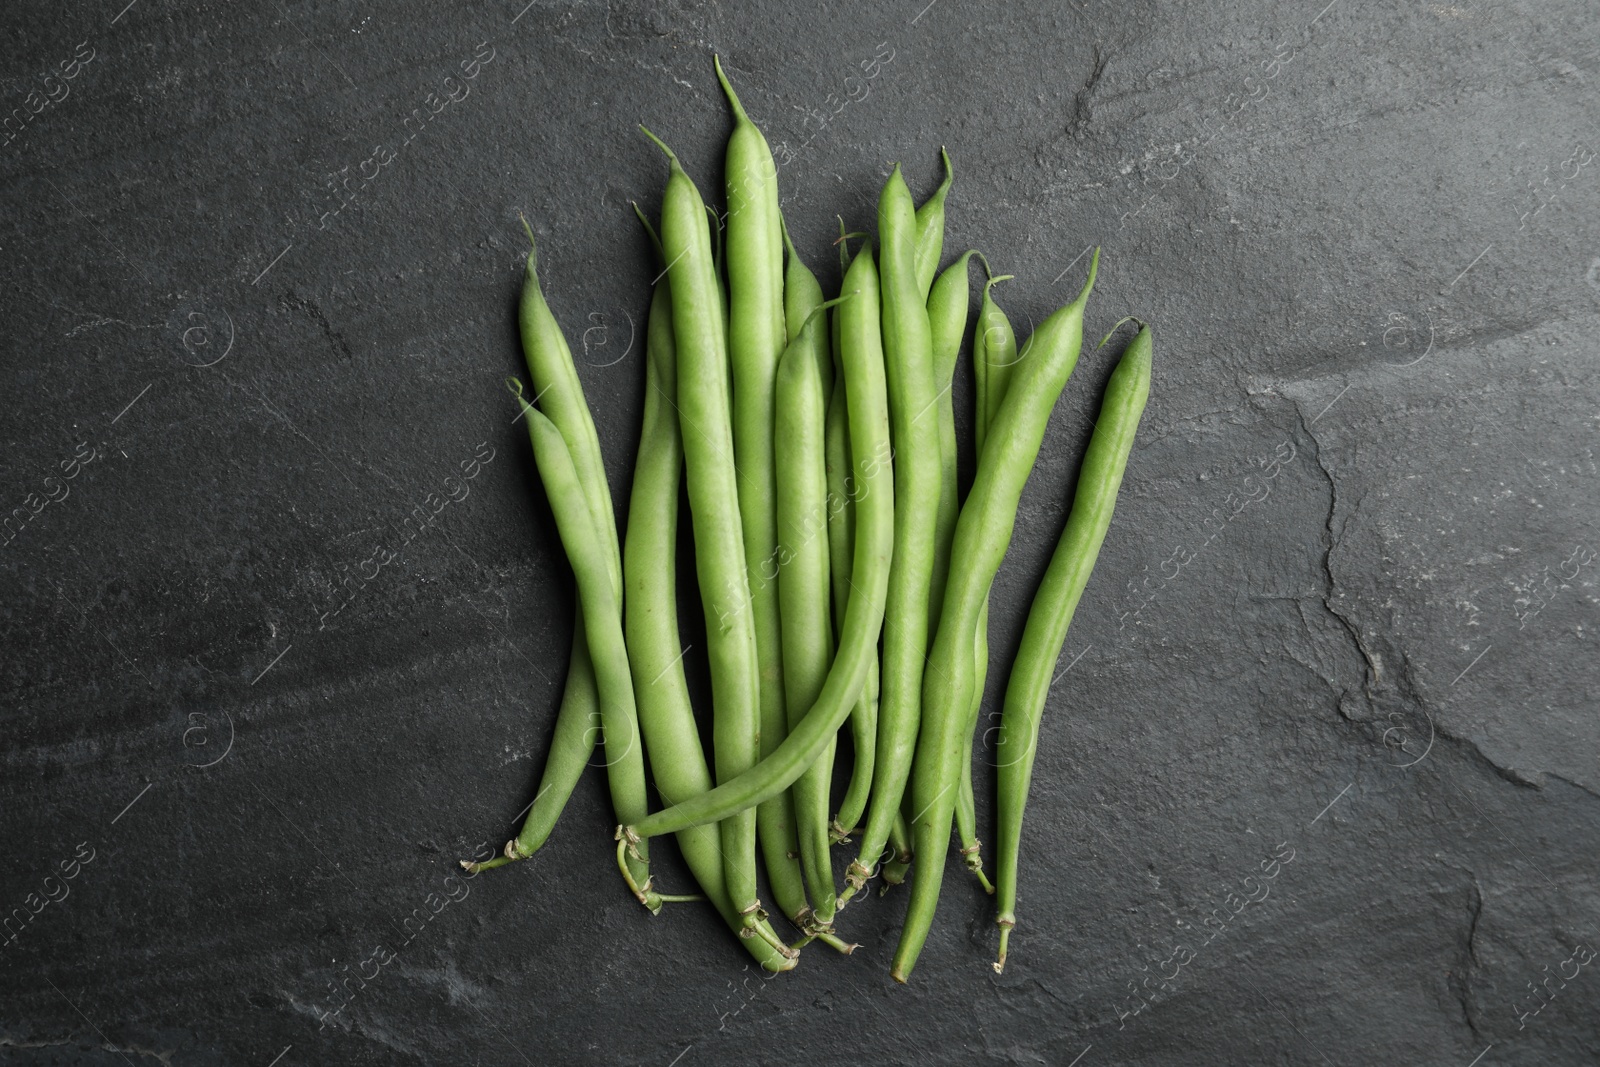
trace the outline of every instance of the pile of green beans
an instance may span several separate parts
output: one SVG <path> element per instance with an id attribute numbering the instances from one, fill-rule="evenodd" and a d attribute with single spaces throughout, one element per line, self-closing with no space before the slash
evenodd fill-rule
<path id="1" fill-rule="evenodd" d="M 718 60 L 713 65 L 733 117 L 724 169 L 727 213 L 707 203 L 671 147 L 645 129 L 668 163 L 658 227 L 634 204 L 656 256 L 643 357 L 645 404 L 624 536 L 620 537 L 598 437 L 570 349 L 541 289 L 536 250 L 526 256 L 519 322 L 531 390 L 512 379 L 542 485 L 578 589 L 570 664 L 544 772 L 521 827 L 498 858 L 462 864 L 474 872 L 529 858 L 544 844 L 599 743 L 616 816 L 615 857 L 624 884 L 653 915 L 672 902 L 707 901 L 764 970 L 787 971 L 812 941 L 847 954 L 857 948 L 835 929 L 843 909 L 872 879 L 912 885 L 890 975 L 907 981 L 931 932 L 952 830 L 980 901 L 996 895 L 999 972 L 1015 925 L 1023 820 L 1052 673 L 1107 532 L 1151 384 L 1151 329 L 1144 323 L 1111 375 L 1058 546 L 1036 594 L 1004 697 L 994 811 L 1000 848 L 994 884 L 983 869 L 972 763 L 988 668 L 990 589 L 1010 545 L 1018 507 L 1058 400 L 1078 360 L 1087 305 L 1100 265 L 1096 247 L 1078 296 L 1045 319 L 1021 345 L 991 292 L 1004 279 L 973 249 L 940 270 L 954 169 L 941 148 L 942 181 L 919 206 L 896 163 L 878 197 L 875 238 L 839 227 L 840 282 L 832 296 L 798 251 L 779 206 L 778 166 Z M 687 493 L 694 576 L 705 618 L 711 750 L 705 751 L 686 675 L 677 604 L 680 488 Z M 963 500 L 954 385 L 960 354 L 971 338 L 974 468 Z M 650 876 L 650 839 L 672 835 L 700 892 L 664 894 Z M 976 326 L 969 332 L 972 260 L 985 269 Z M 839 882 L 834 847 L 855 846 Z M 762 885 L 789 932 L 762 905 Z"/>

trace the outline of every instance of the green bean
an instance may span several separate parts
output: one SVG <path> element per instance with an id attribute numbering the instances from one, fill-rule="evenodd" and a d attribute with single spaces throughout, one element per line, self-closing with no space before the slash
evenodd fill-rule
<path id="1" fill-rule="evenodd" d="M 824 302 L 822 288 L 798 254 L 780 212 L 780 226 L 786 257 L 784 280 L 784 312 L 788 345 L 779 363 L 774 438 L 778 528 L 783 539 L 776 550 L 788 727 L 798 726 L 825 678 L 834 637 L 827 612 L 830 579 L 829 540 L 816 541 L 827 526 L 826 459 L 823 443 L 805 441 L 811 402 L 816 399 L 820 419 L 823 400 L 840 381 L 812 316 L 825 307 L 833 308 L 839 301 Z M 827 808 L 836 743 L 831 741 L 815 764 L 794 783 L 791 792 L 797 848 L 806 888 L 816 902 L 802 928 L 806 934 L 845 952 L 855 949 L 833 935 L 831 927 L 834 905 Z M 819 632 L 805 591 L 807 565 L 821 575 L 823 615 Z M 815 684 L 809 684 L 805 665 L 791 667 L 790 654 L 802 657 L 816 655 L 818 634 L 826 641 L 820 662 L 814 666 Z M 803 489 L 810 485 L 808 465 L 821 465 L 823 493 L 810 500 Z M 812 397 L 806 367 L 815 368 L 818 397 Z M 793 359 L 788 390 L 794 395 L 785 400 L 784 367 Z M 800 436 L 795 439 L 779 428 L 790 419 Z"/>
<path id="2" fill-rule="evenodd" d="M 621 571 L 615 521 L 597 435 L 565 337 L 543 297 L 537 273 L 537 246 L 525 216 L 522 221 L 530 242 L 519 306 L 519 327 L 525 359 L 536 395 L 565 438 L 583 482 L 583 496 L 595 517 L 596 525 L 605 542 L 608 569 L 620 591 Z M 599 701 L 581 605 L 574 610 L 574 636 L 566 681 L 551 746 L 537 794 L 516 837 L 506 843 L 502 857 L 477 864 L 463 863 L 470 870 L 485 870 L 531 856 L 548 838 L 600 736 Z"/>
<path id="3" fill-rule="evenodd" d="M 974 371 L 977 395 L 975 426 L 976 448 L 981 453 L 988 425 L 998 410 L 1008 385 L 1010 368 L 1017 362 L 1015 337 L 1004 314 L 993 301 L 991 291 L 993 284 L 1010 279 L 1011 275 L 994 276 L 989 272 L 974 338 Z M 995 890 L 982 869 L 981 844 L 976 835 L 976 821 L 972 779 L 972 754 L 973 736 L 981 710 L 988 667 L 988 623 L 989 603 L 986 595 L 977 622 L 974 637 L 974 677 L 968 713 L 968 729 L 964 732 L 955 815 L 957 834 L 962 843 L 961 856 L 987 893 Z"/>
<path id="4" fill-rule="evenodd" d="M 852 590 L 834 660 L 820 694 L 801 722 L 771 755 L 743 774 L 705 793 L 650 815 L 636 825 L 618 828 L 625 838 L 637 840 L 728 817 L 786 789 L 813 764 L 849 714 L 861 692 L 882 625 L 893 540 L 893 487 L 878 305 L 878 278 L 872 255 L 864 250 L 852 263 L 843 284 L 845 314 L 841 331 L 844 376 L 847 386 L 854 478 L 858 479 L 856 540 L 853 552 Z M 684 347 L 679 333 L 680 363 Z"/>
<path id="5" fill-rule="evenodd" d="M 825 429 L 828 481 L 830 576 L 833 589 L 834 625 L 840 629 L 850 592 L 851 560 L 855 522 L 855 502 L 847 484 L 850 467 L 850 455 L 847 396 L 840 361 L 840 338 L 841 310 L 835 307 L 831 316 L 832 349 L 835 373 Z M 866 683 L 850 717 L 853 758 L 848 785 L 829 833 L 834 843 L 846 842 L 865 811 L 873 776 L 879 681 L 877 656 L 870 661 Z M 849 269 L 847 233 L 841 216 L 839 240 L 841 275 Z"/>
<path id="6" fill-rule="evenodd" d="M 787 701 L 792 726 L 798 727 L 824 685 L 833 651 L 828 548 L 826 537 L 827 484 L 824 448 L 825 404 L 824 378 L 833 372 L 819 320 L 830 303 L 819 303 L 805 320 L 780 361 L 776 390 L 775 444 L 778 528 L 783 539 L 779 551 L 779 592 Z M 835 742 L 830 740 L 817 760 L 792 786 L 801 865 L 814 910 L 805 932 L 820 936 L 831 934 L 835 897 L 828 831 L 828 803 Z"/>
<path id="7" fill-rule="evenodd" d="M 911 197 L 897 164 L 880 195 L 878 217 L 882 249 L 883 333 L 895 462 L 894 545 L 885 621 L 874 781 L 859 853 L 848 868 L 841 906 L 870 878 L 904 794 L 919 728 L 923 668 L 928 647 L 928 603 L 935 553 L 935 524 L 928 519 L 937 512 L 941 490 L 940 447 L 929 318 L 915 275 L 916 221 Z"/>
<path id="8" fill-rule="evenodd" d="M 1143 325 L 1111 375 L 1097 421 L 1083 459 L 1069 517 L 1030 608 L 1019 651 L 1008 682 L 1000 730 L 999 752 L 1016 753 L 1000 764 L 997 792 L 999 854 L 997 907 L 1000 942 L 995 972 L 1003 971 L 1010 931 L 1014 928 L 1022 817 L 1030 786 L 1041 721 L 1049 688 L 1074 611 L 1088 582 L 1111 521 L 1116 499 L 1150 388 L 1152 344 L 1149 326 Z"/>
<path id="9" fill-rule="evenodd" d="M 732 782 L 759 757 L 759 676 L 733 449 L 727 351 L 703 199 L 671 150 L 648 130 L 644 131 L 669 157 L 669 174 L 662 209 L 661 239 L 667 263 L 678 371 L 678 407 L 693 528 L 698 582 L 705 614 L 712 689 L 714 763 L 719 782 Z M 752 930 L 763 915 L 756 892 L 755 812 L 738 809 L 719 815 L 725 878 L 730 899 Z M 628 820 L 618 832 L 635 849 L 642 843 L 627 830 Z M 716 788 L 682 803 L 694 803 L 717 794 Z"/>
<path id="10" fill-rule="evenodd" d="M 646 335 L 646 384 L 643 418 L 623 546 L 624 580 L 624 632 L 635 689 L 641 731 L 655 786 L 666 803 L 710 790 L 712 782 L 685 681 L 677 613 L 676 566 L 679 491 L 683 452 L 676 411 L 677 373 L 669 284 L 664 278 L 654 287 Z M 745 931 L 744 921 L 728 897 L 717 826 L 697 826 L 676 834 L 679 851 L 706 894 L 736 933 Z M 747 950 L 768 971 L 792 969 L 794 961 L 774 947 L 779 938 L 767 926 L 759 935 L 741 938 Z M 659 238 L 641 212 L 639 216 L 659 250 Z"/>
<path id="11" fill-rule="evenodd" d="M 936 624 L 940 613 L 949 561 L 950 546 L 959 509 L 957 467 L 957 449 L 953 401 L 953 375 L 966 325 L 969 303 L 968 264 L 976 251 L 967 251 L 940 275 L 930 291 L 927 304 L 933 362 L 934 387 L 939 391 L 937 400 L 941 485 L 938 509 L 935 518 L 936 529 L 933 572 L 929 598 L 929 616 L 932 624 Z"/>
<path id="12" fill-rule="evenodd" d="M 917 286 L 923 300 L 927 302 L 942 253 L 945 224 L 945 201 L 952 182 L 953 174 L 949 154 L 941 146 L 941 157 L 944 169 L 944 178 L 931 196 L 915 210 L 915 234 L 914 267 Z"/>
<path id="13" fill-rule="evenodd" d="M 728 220 L 726 247 L 729 309 L 728 352 L 732 369 L 732 407 L 734 458 L 738 473 L 738 499 L 759 666 L 759 756 L 766 756 L 779 744 L 789 728 L 786 710 L 778 597 L 775 585 L 760 573 L 777 549 L 773 446 L 774 388 L 777 366 L 786 339 L 783 300 L 783 250 L 775 164 L 764 136 L 749 117 L 716 58 L 714 68 L 733 112 L 734 127 L 728 142 L 725 165 Z M 802 929 L 809 914 L 799 862 L 792 797 L 786 792 L 767 800 L 757 812 L 758 837 L 775 903 Z M 745 770 L 753 759 L 732 770 Z"/>
<path id="14" fill-rule="evenodd" d="M 968 260 L 977 253 L 970 250 L 939 276 L 930 293 L 928 306 L 935 365 L 936 385 L 940 388 L 939 413 L 941 448 L 941 497 L 936 520 L 938 529 L 933 583 L 930 592 L 930 624 L 936 627 L 942 605 L 949 564 L 951 544 L 959 509 L 956 440 L 952 391 L 953 375 L 966 325 L 969 306 Z M 981 843 L 976 836 L 975 808 L 971 776 L 970 728 L 956 805 L 956 824 L 966 864 L 988 892 L 993 891 L 982 868 Z M 974 721 L 982 695 L 981 680 L 975 688 L 972 714 Z M 978 627 L 986 629 L 986 605 Z M 979 669 L 986 668 L 986 647 L 983 661 L 976 664 Z"/>
<path id="15" fill-rule="evenodd" d="M 1030 339 L 1014 379 L 988 432 L 970 493 L 958 520 L 944 605 L 924 678 L 922 730 L 918 738 L 911 793 L 914 808 L 913 847 L 921 863 L 890 974 L 902 983 L 908 979 L 931 927 L 943 873 L 958 781 L 963 732 L 967 725 L 973 681 L 973 652 L 977 619 L 1011 537 L 1020 495 L 1041 446 L 1049 415 L 1079 355 L 1084 308 L 1097 271 L 1097 251 L 1084 287 L 1075 300 L 1045 319 Z"/>
<path id="16" fill-rule="evenodd" d="M 621 820 L 640 818 L 647 812 L 646 784 L 633 687 L 622 628 L 619 595 L 607 569 L 604 542 L 586 502 L 584 487 L 566 443 L 555 423 L 523 401 L 523 407 L 537 466 L 562 540 L 577 581 L 598 688 L 607 755 L 608 776 L 613 804 Z M 641 849 L 625 855 L 619 849 L 619 867 L 641 903 L 656 913 L 668 898 L 655 893 L 651 886 L 647 853 Z"/>

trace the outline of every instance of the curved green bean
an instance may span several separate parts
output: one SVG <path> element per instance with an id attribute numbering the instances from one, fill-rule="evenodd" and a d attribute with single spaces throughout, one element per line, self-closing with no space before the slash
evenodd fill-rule
<path id="1" fill-rule="evenodd" d="M 929 317 L 915 277 L 916 220 L 911 197 L 897 164 L 880 196 L 878 218 L 882 247 L 883 335 L 895 464 L 894 545 L 884 629 L 874 781 L 859 853 L 847 870 L 841 907 L 864 885 L 883 850 L 909 776 L 921 715 L 922 677 L 928 645 L 928 602 L 934 563 L 936 528 L 928 518 L 937 512 L 941 490 L 940 447 Z"/>
<path id="2" fill-rule="evenodd" d="M 828 546 L 825 536 L 827 501 L 824 378 L 831 375 L 831 363 L 819 320 L 828 304 L 817 304 L 780 360 L 776 390 L 775 443 L 778 527 L 781 540 L 778 589 L 781 610 L 786 692 L 792 727 L 798 727 L 824 685 L 833 651 Z M 817 760 L 792 786 L 801 865 L 813 909 L 808 934 L 831 933 L 835 896 L 828 830 L 829 792 L 835 742 L 830 740 Z"/>
<path id="3" fill-rule="evenodd" d="M 952 391 L 954 369 L 965 332 L 969 306 L 968 262 L 977 252 L 969 250 L 936 279 L 929 296 L 928 307 L 933 344 L 936 385 L 940 388 L 939 423 L 941 446 L 941 495 L 937 517 L 937 536 L 934 575 L 930 593 L 930 625 L 936 627 L 940 615 L 949 566 L 951 546 L 959 509 L 956 435 Z M 981 844 L 976 835 L 976 816 L 971 773 L 970 728 L 954 814 L 963 858 L 988 893 L 993 890 L 982 868 Z M 974 723 L 982 696 L 982 680 L 975 686 L 972 713 Z M 978 627 L 986 631 L 987 602 Z M 986 642 L 983 661 L 974 664 L 980 671 L 986 667 Z"/>
<path id="4" fill-rule="evenodd" d="M 847 396 L 840 361 L 840 310 L 835 308 L 831 316 L 832 350 L 835 372 L 825 429 L 828 482 L 828 530 L 835 630 L 841 627 L 850 592 L 851 560 L 855 523 L 855 502 L 849 485 L 850 455 Z M 830 837 L 835 844 L 846 841 L 861 819 L 870 795 L 874 766 L 879 678 L 877 656 L 870 661 L 867 679 L 850 718 L 853 758 L 847 788 L 831 826 Z M 848 272 L 849 264 L 846 229 L 841 217 L 839 245 L 841 273 Z"/>
<path id="5" fill-rule="evenodd" d="M 732 782 L 759 758 L 759 673 L 733 450 L 727 348 L 703 200 L 674 154 L 660 139 L 644 131 L 668 155 L 669 173 L 662 209 L 661 239 L 667 263 L 678 371 L 678 406 L 693 527 L 697 576 L 705 615 L 712 688 L 714 765 L 719 781 Z M 763 915 L 757 895 L 755 812 L 740 809 L 718 816 L 727 891 L 734 905 L 753 929 Z M 636 848 L 643 843 L 631 835 L 624 820 L 623 838 Z M 715 795 L 716 788 L 682 804 Z"/>
<path id="6" fill-rule="evenodd" d="M 1011 275 L 994 276 L 985 262 L 987 278 L 974 339 L 974 372 L 977 396 L 975 426 L 976 449 L 981 453 L 989 423 L 997 413 L 1009 383 L 1010 370 L 1017 361 L 1015 338 L 1008 321 L 991 296 L 992 285 L 1011 279 Z M 955 814 L 957 834 L 962 844 L 961 855 L 986 892 L 993 893 L 994 888 L 982 869 L 981 844 L 977 837 L 973 782 L 973 736 L 981 712 L 988 667 L 988 625 L 989 603 L 986 595 L 974 633 L 974 675 L 968 713 L 968 727 L 964 733 Z"/>
<path id="7" fill-rule="evenodd" d="M 910 796 L 917 815 L 913 822 L 913 847 L 921 862 L 920 875 L 914 880 L 907 916 L 891 967 L 891 977 L 906 982 L 929 932 L 937 903 L 953 816 L 963 733 L 967 725 L 973 681 L 973 652 L 977 619 L 1010 540 L 1020 496 L 1041 446 L 1050 413 L 1076 362 L 1081 344 L 1083 311 L 1097 271 L 1097 250 L 1085 285 L 1075 300 L 1047 318 L 1033 334 L 980 454 L 976 476 L 958 521 L 944 606 L 924 677 L 922 729 L 918 741 Z"/>
<path id="8" fill-rule="evenodd" d="M 612 800 L 621 820 L 641 818 L 647 810 L 646 784 L 634 692 L 623 633 L 618 590 L 607 571 L 604 543 L 585 500 L 582 482 L 565 441 L 555 423 L 524 401 L 523 407 L 536 462 L 565 549 L 577 581 L 598 686 Z M 654 913 L 665 899 L 652 891 L 647 853 L 641 848 L 619 858 L 624 876 L 640 901 Z"/>
<path id="9" fill-rule="evenodd" d="M 564 437 L 584 484 L 583 493 L 606 545 L 608 569 L 620 591 L 621 571 L 615 519 L 596 432 L 565 336 L 543 297 L 537 271 L 537 245 L 525 216 L 521 221 L 530 241 L 518 311 L 519 329 L 526 364 L 536 395 Z M 479 863 L 463 862 L 470 871 L 484 870 L 529 857 L 546 842 L 601 734 L 598 693 L 580 604 L 574 611 L 574 635 L 567 676 L 549 753 L 537 792 L 517 835 L 506 843 L 502 857 Z"/>
<path id="10" fill-rule="evenodd" d="M 781 741 L 788 729 L 777 587 L 762 571 L 777 549 L 773 446 L 774 390 L 778 361 L 785 343 L 783 248 L 775 164 L 764 136 L 749 117 L 716 58 L 715 71 L 731 107 L 735 124 L 727 145 L 725 168 L 728 209 L 726 245 L 729 311 L 728 352 L 732 370 L 732 419 L 734 459 L 738 472 L 738 498 L 760 675 L 758 756 L 768 755 Z M 797 851 L 793 797 L 784 792 L 763 803 L 757 813 L 758 837 L 775 904 L 802 929 L 809 913 Z M 752 759 L 728 769 L 741 772 L 756 761 Z"/>
<path id="11" fill-rule="evenodd" d="M 1022 816 L 1030 787 L 1040 725 L 1050 685 L 1072 616 L 1090 577 L 1111 522 L 1114 506 L 1150 388 L 1152 349 L 1150 329 L 1144 324 L 1113 371 L 1082 463 L 1070 515 L 1030 608 L 1019 651 L 1008 682 L 1000 730 L 999 751 L 1008 755 L 999 766 L 997 794 L 999 852 L 997 909 L 1000 940 L 996 972 L 1004 970 L 1009 934 L 1014 927 Z"/>
<path id="12" fill-rule="evenodd" d="M 706 792 L 713 786 L 686 684 L 677 614 L 676 563 L 679 498 L 683 453 L 676 411 L 677 373 L 669 284 L 664 278 L 656 285 L 650 306 L 646 337 L 646 384 L 643 416 L 623 547 L 625 589 L 623 622 L 642 735 L 656 789 L 665 803 Z M 744 920 L 728 898 L 717 826 L 698 826 L 675 835 L 681 854 L 709 899 L 737 933 L 745 930 Z M 757 936 L 742 937 L 742 943 L 764 970 L 781 971 L 794 967 L 794 958 L 779 949 L 777 935 L 763 922 Z M 641 212 L 640 218 L 659 250 L 659 239 Z"/>
<path id="13" fill-rule="evenodd" d="M 941 274 L 930 290 L 926 306 L 929 320 L 934 382 L 938 398 L 937 403 L 941 488 L 935 523 L 936 528 L 933 571 L 929 600 L 930 626 L 936 625 L 942 605 L 946 576 L 949 566 L 950 548 L 959 509 L 956 435 L 953 400 L 953 376 L 966 326 L 969 307 L 968 267 L 970 259 L 979 253 L 968 250 Z"/>
<path id="14" fill-rule="evenodd" d="M 618 828 L 627 838 L 648 838 L 706 822 L 723 820 L 789 787 L 818 757 L 836 733 L 860 695 L 882 626 L 893 541 L 893 480 L 878 305 L 878 277 L 872 256 L 865 250 L 856 257 L 845 277 L 841 347 L 848 398 L 854 478 L 859 486 L 851 594 L 834 660 L 820 695 L 800 723 L 771 755 L 743 774 L 705 793 L 650 815 L 636 825 Z"/>
<path id="15" fill-rule="evenodd" d="M 853 503 L 843 488 L 850 467 L 845 385 L 837 366 L 837 346 L 833 344 L 835 373 L 825 418 L 824 445 L 827 485 L 826 496 L 829 563 L 834 628 L 841 624 L 849 594 L 850 554 L 854 533 Z M 869 682 L 850 718 L 855 753 L 848 788 L 832 829 L 833 841 L 843 840 L 855 822 L 841 822 L 846 818 L 857 819 L 865 805 L 866 791 L 870 786 L 871 745 L 862 739 Z M 863 774 L 863 762 L 869 768 Z M 832 317 L 837 324 L 837 310 Z"/>

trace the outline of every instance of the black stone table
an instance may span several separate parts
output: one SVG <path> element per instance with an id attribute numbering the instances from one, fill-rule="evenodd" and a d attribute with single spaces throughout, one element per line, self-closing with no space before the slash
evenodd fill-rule
<path id="1" fill-rule="evenodd" d="M 1583 0 L 1196 4 L 700 3 L 31 3 L 5 10 L 0 235 L 7 337 L 0 389 L 1 547 L 0 1062 L 22 1064 L 1031 1064 L 1578 1065 L 1600 1058 L 1600 660 L 1600 415 L 1600 12 Z M 797 971 L 765 982 L 708 907 L 684 904 L 651 919 L 617 878 L 603 772 L 586 775 L 548 847 L 527 863 L 463 882 L 455 860 L 506 838 L 542 764 L 571 636 L 571 582 L 504 379 L 521 371 L 514 312 L 529 219 L 598 424 L 612 492 L 625 503 L 643 397 L 642 324 L 654 268 L 628 201 L 658 208 L 666 167 L 635 125 L 648 122 L 717 200 L 728 119 L 711 67 L 716 52 L 774 146 L 788 225 L 826 286 L 837 287 L 836 216 L 861 229 L 895 160 L 922 197 L 954 157 L 946 255 L 974 246 L 1014 279 L 996 292 L 1023 332 L 1078 290 L 1092 245 L 1104 248 L 1083 358 L 1057 409 L 993 595 L 991 672 L 977 752 L 980 834 L 993 839 L 994 720 L 1031 594 L 1054 544 L 1114 353 L 1091 344 L 1128 313 L 1155 324 L 1155 385 L 1110 535 L 1063 652 L 1040 746 L 1011 964 L 995 976 L 993 905 L 952 862 L 936 927 L 909 986 L 888 978 L 906 890 L 852 904 L 839 925 L 863 947 L 850 958 L 808 949 Z M 971 392 L 965 358 L 957 374 L 958 425 L 969 441 Z M 690 880 L 663 844 L 660 883 Z"/>

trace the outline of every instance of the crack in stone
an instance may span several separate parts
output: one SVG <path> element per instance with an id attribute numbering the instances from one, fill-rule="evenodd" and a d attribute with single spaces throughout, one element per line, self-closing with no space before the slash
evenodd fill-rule
<path id="1" fill-rule="evenodd" d="M 1097 42 L 1092 47 L 1092 71 L 1083 86 L 1074 94 L 1072 114 L 1066 126 L 1066 133 L 1075 140 L 1082 140 L 1092 119 L 1092 110 L 1090 106 L 1090 99 L 1103 75 L 1109 62 L 1109 57 L 1103 54 Z"/>
<path id="2" fill-rule="evenodd" d="M 1332 556 L 1338 544 L 1338 535 L 1334 528 L 1338 507 L 1338 491 L 1334 471 L 1322 460 L 1320 443 L 1313 434 L 1302 409 L 1296 404 L 1295 409 L 1305 436 L 1311 444 L 1315 461 L 1327 480 L 1330 491 L 1330 502 L 1323 530 L 1326 546 L 1322 559 L 1326 590 L 1320 598 L 1325 610 L 1339 622 L 1366 664 L 1368 673 L 1363 685 L 1369 702 L 1375 698 L 1375 691 L 1384 687 L 1382 660 L 1367 647 L 1358 628 L 1350 617 L 1335 608 L 1333 602 L 1336 595 L 1337 580 L 1332 567 Z"/>
<path id="3" fill-rule="evenodd" d="M 1452 972 L 1450 986 L 1460 1006 L 1465 1021 L 1478 1043 L 1485 1041 L 1472 1010 L 1471 997 L 1473 972 L 1479 965 L 1475 942 L 1478 928 L 1484 906 L 1484 893 L 1475 873 L 1469 870 L 1464 872 L 1471 877 L 1470 896 L 1471 911 L 1463 949 L 1459 974 Z"/>

